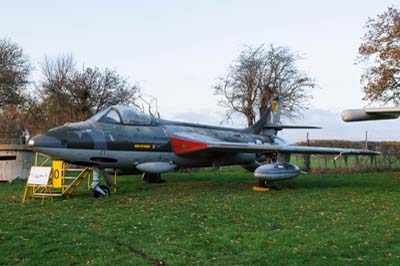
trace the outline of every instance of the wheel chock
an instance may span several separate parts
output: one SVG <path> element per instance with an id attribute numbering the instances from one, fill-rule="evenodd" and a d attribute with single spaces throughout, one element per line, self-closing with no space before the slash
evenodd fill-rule
<path id="1" fill-rule="evenodd" d="M 257 186 L 253 186 L 253 191 L 258 191 L 265 192 L 270 190 L 270 188 Z"/>

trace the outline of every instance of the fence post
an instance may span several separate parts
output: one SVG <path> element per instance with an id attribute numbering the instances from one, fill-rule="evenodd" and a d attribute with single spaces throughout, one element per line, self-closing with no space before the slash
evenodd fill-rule
<path id="1" fill-rule="evenodd" d="M 304 169 L 305 171 L 309 171 L 311 169 L 310 164 L 310 160 L 311 162 L 310 157 L 312 155 L 308 154 L 304 154 L 303 156 L 304 160 Z M 310 142 L 309 137 L 309 133 L 308 131 L 306 136 L 307 146 L 309 146 Z"/>
<path id="2" fill-rule="evenodd" d="M 358 172 L 360 170 L 359 157 L 357 154 L 355 157 L 356 161 L 355 164 L 355 168 Z"/>

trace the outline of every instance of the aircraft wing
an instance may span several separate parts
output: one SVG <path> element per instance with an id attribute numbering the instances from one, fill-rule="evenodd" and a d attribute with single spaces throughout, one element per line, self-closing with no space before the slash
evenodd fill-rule
<path id="1" fill-rule="evenodd" d="M 342 113 L 342 117 L 343 121 L 348 122 L 363 121 L 372 120 L 393 119 L 397 119 L 400 115 L 400 107 L 382 107 L 380 108 L 372 108 L 356 109 L 352 109 L 344 110 Z"/>
<path id="2" fill-rule="evenodd" d="M 188 156 L 192 157 L 197 155 L 200 156 L 206 154 L 223 152 L 226 153 L 236 153 L 240 152 L 257 153 L 277 152 L 301 154 L 337 154 L 372 155 L 379 155 L 380 153 L 376 151 L 355 149 L 335 148 L 325 147 L 303 146 L 287 145 L 265 144 L 245 143 L 227 142 L 205 141 L 196 141 L 172 137 L 171 140 L 174 151 L 177 155 L 184 156 Z"/>
<path id="3" fill-rule="evenodd" d="M 292 125 L 274 124 L 268 124 L 270 125 L 266 125 L 262 128 L 267 129 L 275 129 L 279 130 L 286 129 L 322 129 L 322 127 L 316 126 L 298 125 Z"/>

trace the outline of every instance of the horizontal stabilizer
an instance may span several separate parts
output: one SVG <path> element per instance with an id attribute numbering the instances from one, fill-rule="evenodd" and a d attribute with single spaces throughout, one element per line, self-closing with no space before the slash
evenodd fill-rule
<path id="1" fill-rule="evenodd" d="M 274 124 L 264 125 L 264 129 L 274 129 L 278 130 L 287 129 L 321 129 L 322 127 L 315 126 L 297 125 L 290 125 Z"/>

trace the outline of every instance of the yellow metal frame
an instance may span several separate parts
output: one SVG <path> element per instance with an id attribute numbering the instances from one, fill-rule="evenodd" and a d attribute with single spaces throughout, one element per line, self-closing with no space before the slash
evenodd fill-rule
<path id="1" fill-rule="evenodd" d="M 36 151 L 35 158 L 35 164 L 33 165 L 38 166 L 43 166 L 49 161 L 50 157 L 46 156 L 45 155 L 46 159 L 39 165 L 39 155 L 41 155 L 37 152 Z"/>
<path id="2" fill-rule="evenodd" d="M 66 185 L 65 184 L 65 176 L 63 184 L 64 183 L 62 187 L 62 194 L 63 196 L 67 196 L 71 195 L 74 190 L 80 185 L 84 178 L 85 178 L 89 177 L 92 171 L 92 168 L 90 167 L 84 167 L 86 168 L 80 169 L 78 176 L 74 178 L 72 182 L 70 184 Z M 75 169 L 71 171 L 77 171 L 79 170 Z M 63 171 L 68 171 L 68 169 Z"/>
<path id="3" fill-rule="evenodd" d="M 62 160 L 52 160 L 52 171 L 51 176 L 52 184 L 53 188 L 62 188 L 63 184 L 65 170 L 64 172 L 64 164 Z"/>
<path id="4" fill-rule="evenodd" d="M 26 202 L 27 198 L 27 194 L 29 193 L 29 197 L 32 201 L 36 198 L 42 198 L 42 205 L 45 198 L 51 198 L 52 202 L 54 196 L 70 196 L 77 187 L 82 183 L 83 179 L 87 178 L 87 182 L 88 192 L 90 188 L 91 177 L 93 169 L 92 167 L 88 167 L 76 169 L 72 169 L 72 165 L 68 163 L 62 161 L 57 163 L 52 163 L 51 179 L 48 185 L 44 186 L 32 185 L 26 184 L 24 189 L 24 193 L 22 199 L 22 205 Z M 51 158 L 47 156 L 39 165 L 39 158 L 40 154 L 36 152 L 35 159 L 35 166 L 43 166 L 47 164 Z M 61 180 L 61 185 L 59 184 L 54 185 L 53 179 L 55 170 L 61 171 L 59 170 L 62 169 Z M 114 192 L 118 191 L 117 190 L 117 180 L 118 172 L 116 169 L 114 172 Z M 78 175 L 75 177 L 67 176 L 67 174 L 72 172 L 78 172 Z M 68 183 L 67 180 L 72 180 L 72 182 Z"/>
<path id="5" fill-rule="evenodd" d="M 115 168 L 114 173 L 114 194 L 117 190 L 117 171 Z"/>
<path id="6" fill-rule="evenodd" d="M 45 197 L 46 198 L 50 198 L 53 204 L 53 198 L 54 194 L 53 194 L 51 189 L 53 185 L 38 185 L 28 184 L 28 182 L 25 186 L 23 196 L 21 202 L 22 205 L 26 202 L 28 191 L 30 200 L 34 201 L 35 198 L 42 198 L 41 205 L 43 205 Z"/>

